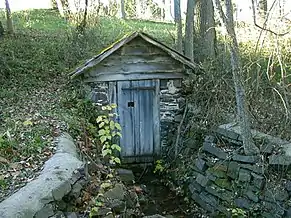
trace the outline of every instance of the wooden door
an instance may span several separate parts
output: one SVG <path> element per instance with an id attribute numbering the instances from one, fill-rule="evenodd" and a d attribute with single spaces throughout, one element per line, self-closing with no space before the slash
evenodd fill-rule
<path id="1" fill-rule="evenodd" d="M 122 129 L 122 137 L 120 141 L 121 151 L 121 157 L 127 162 L 145 162 L 153 160 L 154 155 L 159 151 L 157 142 L 160 134 L 159 129 L 159 111 L 157 97 L 157 85 L 156 81 L 150 80 L 144 80 L 140 81 L 121 81 L 117 83 L 118 93 L 118 107 L 119 119 Z"/>

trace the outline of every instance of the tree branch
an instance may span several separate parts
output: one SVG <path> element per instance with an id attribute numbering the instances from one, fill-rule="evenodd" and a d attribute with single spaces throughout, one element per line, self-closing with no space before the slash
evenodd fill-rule
<path id="1" fill-rule="evenodd" d="M 289 32 L 290 34 L 290 31 L 283 33 L 278 33 L 272 30 L 259 25 L 258 23 L 257 25 L 256 18 L 255 4 L 254 0 L 251 0 L 252 4 L 253 18 L 254 25 L 262 30 L 267 31 L 277 36 L 283 36 L 288 34 Z M 276 1 L 276 0 L 273 2 L 273 6 L 274 4 Z M 266 23 L 265 21 L 265 23 L 264 26 Z"/>

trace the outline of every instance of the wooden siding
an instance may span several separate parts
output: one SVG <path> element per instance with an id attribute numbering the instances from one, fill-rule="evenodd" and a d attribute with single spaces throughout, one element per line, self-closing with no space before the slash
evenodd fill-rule
<path id="1" fill-rule="evenodd" d="M 119 121 L 122 127 L 122 134 L 123 136 L 120 141 L 121 149 L 121 158 L 130 158 L 126 161 L 139 162 L 141 157 L 154 157 L 154 155 L 159 153 L 160 149 L 159 110 L 157 95 L 157 89 L 158 83 L 154 80 L 145 80 L 141 81 L 121 81 L 117 82 L 118 104 Z"/>
<path id="2" fill-rule="evenodd" d="M 161 49 L 139 38 L 136 38 L 116 51 L 96 66 L 90 69 L 85 75 L 85 82 L 100 81 L 135 80 L 143 79 L 147 79 L 164 78 L 163 73 L 167 73 L 167 78 L 182 78 L 186 75 L 184 65 L 171 57 Z"/>

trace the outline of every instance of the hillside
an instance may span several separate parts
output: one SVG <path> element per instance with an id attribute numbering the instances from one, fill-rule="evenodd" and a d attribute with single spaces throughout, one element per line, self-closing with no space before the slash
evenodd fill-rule
<path id="1" fill-rule="evenodd" d="M 95 25 L 86 30 L 85 35 L 77 35 L 74 27 L 60 17 L 57 11 L 49 10 L 32 10 L 13 13 L 13 19 L 16 32 L 15 36 L 10 37 L 6 36 L 0 39 L 0 93 L 0 159 L 1 163 L 0 174 L 0 186 L 4 189 L 10 189 L 0 193 L 0 200 L 5 194 L 10 194 L 28 181 L 32 180 L 35 175 L 44 162 L 54 151 L 53 139 L 62 131 L 68 131 L 77 138 L 83 130 L 81 125 L 85 122 L 84 116 L 91 116 L 84 105 L 88 104 L 82 98 L 80 91 L 66 75 L 80 63 L 96 54 L 128 32 L 141 29 L 155 36 L 166 43 L 171 45 L 173 41 L 172 34 L 175 26 L 169 24 L 135 21 L 123 21 L 113 18 L 100 17 Z M 5 24 L 5 18 L 3 10 L 0 14 L 0 20 Z"/>

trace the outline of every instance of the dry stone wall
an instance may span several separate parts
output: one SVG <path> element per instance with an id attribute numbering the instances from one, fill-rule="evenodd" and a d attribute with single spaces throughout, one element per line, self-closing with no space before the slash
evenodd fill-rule
<path id="1" fill-rule="evenodd" d="M 255 140 L 261 151 L 260 155 L 252 156 L 248 156 L 243 153 L 241 137 L 237 127 L 233 128 L 229 126 L 222 126 L 214 131 L 212 135 L 207 136 L 195 161 L 195 165 L 193 168 L 193 176 L 188 186 L 192 199 L 211 214 L 213 216 L 220 214 L 230 217 L 233 215 L 230 209 L 235 208 L 240 208 L 246 212 L 250 217 L 291 217 L 291 181 L 286 172 L 291 157 L 285 152 L 290 145 L 288 142 L 260 133 L 255 136 Z"/>
<path id="2" fill-rule="evenodd" d="M 85 165 L 79 158 L 76 147 L 74 144 L 73 139 L 67 134 L 63 134 L 58 140 L 57 152 L 46 162 L 43 169 L 38 177 L 29 183 L 14 194 L 0 203 L 0 218 L 37 218 L 60 217 L 76 217 L 76 214 L 68 212 L 71 200 L 75 198 L 79 197 L 82 189 L 87 182 L 87 175 Z"/>

